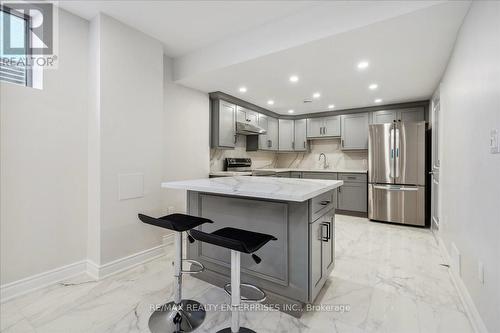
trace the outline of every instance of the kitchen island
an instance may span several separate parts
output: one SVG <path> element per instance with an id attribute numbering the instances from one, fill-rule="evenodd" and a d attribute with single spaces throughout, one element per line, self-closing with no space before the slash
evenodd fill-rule
<path id="1" fill-rule="evenodd" d="M 248 255 L 241 255 L 241 282 L 254 284 L 266 291 L 269 303 L 283 305 L 279 308 L 298 317 L 304 305 L 313 302 L 334 266 L 335 243 L 334 190 L 342 185 L 342 181 L 335 180 L 301 179 L 237 176 L 239 177 L 210 178 L 162 183 L 162 187 L 187 190 L 187 214 L 213 219 L 214 224 L 204 224 L 198 228 L 208 233 L 224 227 L 232 227 L 274 235 L 278 240 L 269 243 L 256 253 L 263 261 L 258 264 Z M 187 258 L 200 261 L 207 269 L 195 277 L 221 287 L 230 280 L 230 251 L 205 243 L 195 242 L 187 244 Z"/>

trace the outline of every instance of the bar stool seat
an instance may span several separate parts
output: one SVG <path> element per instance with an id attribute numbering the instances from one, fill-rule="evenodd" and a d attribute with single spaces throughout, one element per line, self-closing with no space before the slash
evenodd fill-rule
<path id="1" fill-rule="evenodd" d="M 189 234 L 200 241 L 237 251 L 250 254 L 254 253 L 271 240 L 277 240 L 275 237 L 267 234 L 260 233 L 229 227 L 224 227 L 226 228 L 219 229 L 211 233 L 207 233 L 196 230 L 191 230 Z"/>
<path id="2" fill-rule="evenodd" d="M 154 218 L 143 214 L 138 214 L 139 219 L 143 222 L 149 224 L 174 231 L 183 232 L 194 228 L 205 223 L 214 223 L 210 220 L 205 218 L 183 214 L 175 213 L 177 214 L 172 214 L 158 218 Z"/>
<path id="3" fill-rule="evenodd" d="M 206 312 L 202 304 L 193 300 L 182 299 L 182 274 L 194 274 L 202 272 L 205 268 L 202 264 L 194 260 L 182 259 L 182 232 L 188 231 L 205 223 L 214 223 L 211 220 L 200 217 L 182 214 L 172 214 L 158 218 L 151 217 L 143 214 L 138 214 L 138 218 L 144 223 L 171 230 L 175 233 L 174 285 L 174 300 L 163 305 L 153 313 L 149 319 L 149 327 L 152 333 L 190 332 L 199 327 L 205 319 Z M 183 261 L 199 267 L 197 269 L 183 270 L 182 265 Z M 191 237 L 189 241 L 195 241 Z"/>
<path id="4" fill-rule="evenodd" d="M 264 301 L 266 297 L 264 291 L 256 286 L 240 282 L 240 272 L 241 268 L 240 263 L 240 253 L 244 253 L 251 254 L 253 259 L 257 264 L 261 262 L 261 258 L 253 253 L 260 249 L 271 240 L 277 240 L 277 238 L 271 235 L 234 228 L 228 227 L 217 230 L 211 233 L 207 233 L 194 229 L 188 232 L 196 240 L 222 247 L 231 250 L 231 283 L 225 284 L 224 289 L 231 297 L 231 326 L 218 331 L 218 333 L 256 333 L 252 330 L 245 327 L 240 327 L 239 318 L 239 308 L 241 302 L 260 302 Z M 247 298 L 241 299 L 241 286 L 249 287 L 261 293 L 262 297 L 251 299 Z"/>

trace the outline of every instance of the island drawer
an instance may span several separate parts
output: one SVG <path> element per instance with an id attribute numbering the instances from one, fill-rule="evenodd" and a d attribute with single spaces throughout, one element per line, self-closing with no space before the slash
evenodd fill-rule
<path id="1" fill-rule="evenodd" d="M 348 182 L 361 182 L 366 183 L 367 181 L 367 174 L 363 173 L 339 173 L 339 175 L 338 179 L 341 180 Z"/>
<path id="2" fill-rule="evenodd" d="M 334 191 L 332 190 L 319 195 L 311 199 L 310 204 L 310 223 L 314 222 L 324 214 L 333 208 L 334 208 Z"/>

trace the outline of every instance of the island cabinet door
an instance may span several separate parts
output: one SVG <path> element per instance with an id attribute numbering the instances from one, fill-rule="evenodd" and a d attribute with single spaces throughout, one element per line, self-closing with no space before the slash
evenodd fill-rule
<path id="1" fill-rule="evenodd" d="M 310 233 L 309 250 L 310 260 L 310 268 L 309 272 L 310 278 L 310 299 L 311 303 L 314 300 L 321 289 L 324 283 L 323 269 L 322 260 L 322 252 L 323 242 L 321 236 L 322 228 L 321 219 L 309 225 Z"/>
<path id="2" fill-rule="evenodd" d="M 331 213 L 324 215 L 326 216 L 322 219 L 322 268 L 325 273 L 326 277 L 328 277 L 333 268 L 334 264 L 335 252 L 335 229 L 334 216 L 333 211 Z"/>
<path id="3" fill-rule="evenodd" d="M 334 210 L 332 210 L 310 224 L 310 302 L 313 302 L 326 281 L 334 266 L 335 253 L 334 228 Z"/>

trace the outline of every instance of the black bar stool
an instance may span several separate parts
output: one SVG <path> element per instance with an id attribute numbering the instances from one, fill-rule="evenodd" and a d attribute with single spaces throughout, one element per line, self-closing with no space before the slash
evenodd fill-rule
<path id="1" fill-rule="evenodd" d="M 182 214 L 173 214 L 157 218 L 150 217 L 142 214 L 138 214 L 139 219 L 145 223 L 171 230 L 175 232 L 174 287 L 174 300 L 163 305 L 152 314 L 149 320 L 149 327 L 152 333 L 190 332 L 200 326 L 204 320 L 206 315 L 205 309 L 200 303 L 193 300 L 183 300 L 181 295 L 182 279 L 182 274 L 194 274 L 202 272 L 205 268 L 202 264 L 194 260 L 182 259 L 182 233 L 205 223 L 214 223 L 211 220 L 199 217 Z M 198 269 L 190 270 L 183 270 L 182 265 L 183 261 L 193 264 L 190 266 L 198 266 Z"/>
<path id="2" fill-rule="evenodd" d="M 254 253 L 271 240 L 278 240 L 274 236 L 230 227 L 226 227 L 215 231 L 212 233 L 207 233 L 193 229 L 189 233 L 194 239 L 229 249 L 231 250 L 231 282 L 224 286 L 225 291 L 231 296 L 231 326 L 218 331 L 218 333 L 255 333 L 255 331 L 244 327 L 240 327 L 239 318 L 239 308 L 241 302 L 261 302 L 265 300 L 266 296 L 263 290 L 253 285 L 244 283 L 240 284 L 240 252 L 251 254 L 253 259 L 257 264 L 261 262 L 261 258 L 254 254 Z M 257 299 L 240 298 L 240 286 L 245 286 L 259 291 L 263 296 Z"/>

